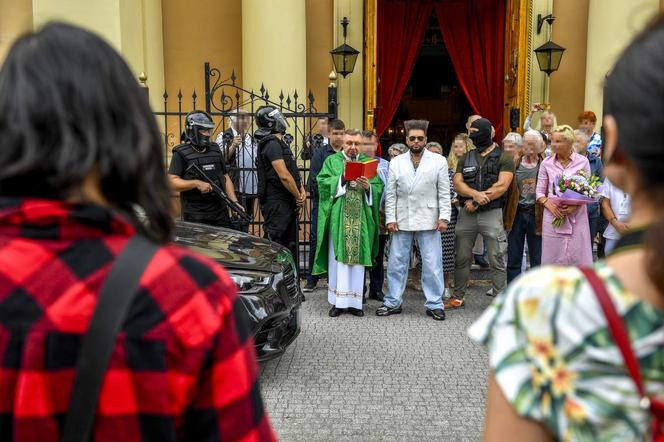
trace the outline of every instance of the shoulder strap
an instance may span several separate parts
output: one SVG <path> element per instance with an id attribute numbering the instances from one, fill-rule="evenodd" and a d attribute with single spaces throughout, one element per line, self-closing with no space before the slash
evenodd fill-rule
<path id="1" fill-rule="evenodd" d="M 114 348 L 116 340 L 138 287 L 139 279 L 160 246 L 139 235 L 135 235 L 129 241 L 113 265 L 102 287 L 96 307 L 91 320 L 89 328 L 83 340 L 77 362 L 74 383 L 68 410 L 65 420 L 62 442 L 90 442 L 102 382 Z"/>
<path id="2" fill-rule="evenodd" d="M 627 331 L 624 325 L 623 320 L 618 313 L 603 282 L 592 268 L 580 267 L 580 269 L 591 286 L 607 320 L 608 326 L 614 340 L 622 355 L 629 373 L 632 378 L 641 397 L 645 398 L 645 393 L 638 361 L 632 349 Z"/>
<path id="3" fill-rule="evenodd" d="M 644 227 L 639 229 L 634 229 L 627 232 L 621 237 L 616 245 L 610 255 L 612 255 L 641 248 L 643 247 L 642 245 L 645 239 L 644 237 L 646 231 Z"/>
<path id="4" fill-rule="evenodd" d="M 463 167 L 467 167 L 474 166 L 479 167 L 479 156 L 476 149 L 473 149 L 468 152 L 464 158 L 464 162 Z M 469 163 L 470 160 L 470 165 Z"/>

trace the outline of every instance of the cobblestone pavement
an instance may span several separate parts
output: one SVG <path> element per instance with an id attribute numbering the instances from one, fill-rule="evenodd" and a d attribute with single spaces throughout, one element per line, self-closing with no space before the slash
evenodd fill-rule
<path id="1" fill-rule="evenodd" d="M 271 421 L 281 441 L 478 441 L 481 436 L 488 364 L 486 352 L 467 337 L 466 329 L 490 303 L 492 298 L 485 296 L 486 286 L 475 286 L 466 298 L 467 308 L 447 312 L 447 320 L 439 323 L 424 315 L 424 295 L 410 291 L 405 297 L 403 314 L 377 318 L 373 313 L 380 304 L 371 300 L 365 307 L 365 316 L 360 318 L 345 314 L 337 318 L 329 318 L 325 288 L 307 294 L 307 301 L 303 304 L 302 333 L 282 357 L 264 364 L 261 369 L 262 390 Z"/>

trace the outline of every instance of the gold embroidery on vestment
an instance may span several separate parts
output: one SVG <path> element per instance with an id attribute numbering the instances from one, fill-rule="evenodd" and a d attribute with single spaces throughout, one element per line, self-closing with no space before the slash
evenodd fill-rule
<path id="1" fill-rule="evenodd" d="M 345 251 L 342 263 L 349 265 L 357 265 L 361 264 L 360 258 L 361 244 L 361 225 L 363 204 L 364 192 L 362 189 L 349 189 L 345 195 L 344 208 L 343 206 L 344 229 L 345 236 L 344 240 L 345 246 Z"/>

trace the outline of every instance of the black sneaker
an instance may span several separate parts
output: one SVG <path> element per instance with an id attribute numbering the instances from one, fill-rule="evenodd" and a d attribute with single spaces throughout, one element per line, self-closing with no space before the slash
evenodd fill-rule
<path id="1" fill-rule="evenodd" d="M 354 316 L 360 317 L 364 316 L 364 313 L 362 309 L 350 308 L 348 308 L 347 311 Z"/>
<path id="2" fill-rule="evenodd" d="M 431 310 L 427 309 L 426 312 L 427 315 L 432 317 L 435 320 L 441 321 L 445 320 L 445 311 L 442 309 L 433 309 Z"/>
<path id="3" fill-rule="evenodd" d="M 395 307 L 389 307 L 383 304 L 383 305 L 376 310 L 376 315 L 379 316 L 387 316 L 395 314 L 399 314 L 403 312 L 401 306 Z"/>
<path id="4" fill-rule="evenodd" d="M 378 301 L 383 302 L 384 298 L 384 294 L 382 292 L 374 291 L 370 291 L 368 298 L 373 300 L 377 300 Z"/>
<path id="5" fill-rule="evenodd" d="M 343 310 L 335 307 L 333 306 L 329 311 L 329 316 L 332 317 L 336 317 L 340 316 L 343 312 Z"/>
<path id="6" fill-rule="evenodd" d="M 303 288 L 302 287 L 302 291 L 306 293 L 309 292 L 313 292 L 314 289 L 316 289 L 317 283 L 318 282 L 307 281 L 307 282 Z"/>

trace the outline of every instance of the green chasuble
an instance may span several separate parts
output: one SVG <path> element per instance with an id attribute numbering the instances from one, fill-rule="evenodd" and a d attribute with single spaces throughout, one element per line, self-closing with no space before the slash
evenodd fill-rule
<path id="1" fill-rule="evenodd" d="M 369 193 L 358 185 L 355 190 L 346 185 L 347 193 L 336 198 L 340 178 L 343 174 L 346 160 L 343 152 L 338 152 L 326 159 L 321 170 L 317 176 L 317 180 L 319 192 L 319 204 L 316 254 L 312 274 L 317 275 L 327 274 L 328 268 L 328 248 L 331 237 L 337 261 L 349 265 L 361 265 L 367 267 L 373 267 L 378 249 L 379 225 L 379 207 L 384 185 L 381 179 L 377 176 L 369 180 L 372 193 L 372 206 L 368 205 L 365 195 Z M 370 159 L 361 153 L 357 161 L 364 161 Z"/>

